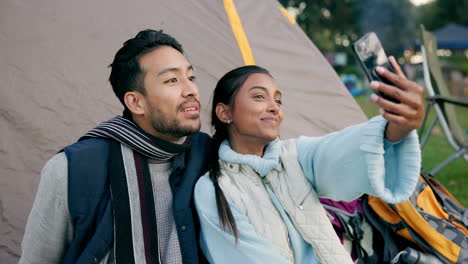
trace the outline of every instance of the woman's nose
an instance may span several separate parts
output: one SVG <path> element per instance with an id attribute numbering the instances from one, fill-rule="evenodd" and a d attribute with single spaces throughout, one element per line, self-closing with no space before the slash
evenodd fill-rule
<path id="1" fill-rule="evenodd" d="M 280 108 L 277 102 L 273 99 L 270 103 L 269 106 L 268 111 L 276 114 L 279 112 Z"/>

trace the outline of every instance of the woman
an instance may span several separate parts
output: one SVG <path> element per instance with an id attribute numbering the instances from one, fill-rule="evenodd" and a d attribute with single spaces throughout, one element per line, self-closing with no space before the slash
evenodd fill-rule
<path id="1" fill-rule="evenodd" d="M 352 200 L 364 193 L 375 195 L 394 203 L 404 201 L 411 193 L 415 186 L 420 168 L 419 144 L 414 129 L 420 126 L 424 113 L 421 87 L 405 78 L 392 56 L 391 60 L 397 74 L 377 68 L 378 73 L 399 87 L 372 82 L 373 89 L 392 95 L 402 103 L 397 105 L 375 95 L 373 99 L 382 109 L 382 115 L 374 118 L 367 122 L 321 137 L 303 137 L 283 141 L 278 139 L 283 115 L 281 108 L 281 92 L 267 70 L 257 66 L 246 66 L 233 70 L 221 78 L 214 92 L 212 114 L 212 124 L 215 129 L 211 170 L 199 180 L 195 188 L 195 201 L 201 224 L 201 245 L 204 253 L 211 263 L 352 263 L 351 259 L 340 243 L 317 197 L 325 197 L 337 200 Z"/>

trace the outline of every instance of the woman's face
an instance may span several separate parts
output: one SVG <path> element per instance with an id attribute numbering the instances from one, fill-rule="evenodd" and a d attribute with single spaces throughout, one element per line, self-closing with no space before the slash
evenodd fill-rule
<path id="1" fill-rule="evenodd" d="M 233 105 L 229 112 L 231 121 L 230 130 L 230 138 L 236 137 L 236 140 L 240 140 L 255 141 L 263 143 L 267 143 L 272 141 L 278 137 L 280 132 L 280 126 L 283 119 L 283 113 L 281 107 L 281 93 L 274 80 L 267 74 L 256 73 L 249 76 L 243 85 L 237 92 L 234 99 Z"/>

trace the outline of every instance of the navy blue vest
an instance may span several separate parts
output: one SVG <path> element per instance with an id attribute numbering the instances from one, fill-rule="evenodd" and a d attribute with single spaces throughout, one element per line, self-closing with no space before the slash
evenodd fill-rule
<path id="1" fill-rule="evenodd" d="M 105 256 L 113 244 L 113 219 L 109 180 L 107 175 L 110 140 L 93 138 L 72 144 L 64 149 L 68 162 L 68 205 L 74 230 L 73 239 L 64 257 L 64 263 L 99 263 Z M 193 199 L 193 189 L 197 179 L 207 171 L 207 163 L 210 146 L 210 136 L 200 132 L 191 136 L 191 149 L 176 156 L 172 164 L 172 173 L 169 179 L 173 197 L 173 213 L 184 263 L 196 263 L 205 262 L 198 245 L 199 237 L 199 226 Z"/>

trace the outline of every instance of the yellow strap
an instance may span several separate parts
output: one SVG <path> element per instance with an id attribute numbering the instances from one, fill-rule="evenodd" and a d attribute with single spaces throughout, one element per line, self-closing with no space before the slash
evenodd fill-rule
<path id="1" fill-rule="evenodd" d="M 291 24 L 296 24 L 296 21 L 295 20 L 285 8 L 281 6 L 278 6 L 278 8 L 281 12 Z"/>
<path id="2" fill-rule="evenodd" d="M 426 222 L 422 216 L 418 213 L 409 200 L 395 205 L 400 215 L 406 222 L 410 226 L 419 234 L 437 251 L 443 256 L 448 259 L 451 263 L 455 263 L 458 259 L 461 250 L 460 246 L 459 246 L 452 242 L 443 235 L 435 230 L 430 224 Z"/>
<path id="3" fill-rule="evenodd" d="M 239 16 L 235 6 L 233 0 L 223 0 L 224 5 L 231 27 L 241 52 L 245 65 L 254 65 L 256 64 L 246 35 Z"/>

